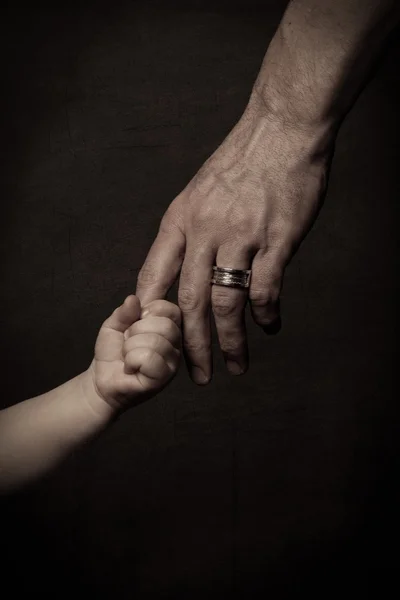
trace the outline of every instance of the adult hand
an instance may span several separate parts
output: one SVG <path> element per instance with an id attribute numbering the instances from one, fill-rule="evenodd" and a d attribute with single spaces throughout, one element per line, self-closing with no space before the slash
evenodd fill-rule
<path id="1" fill-rule="evenodd" d="M 173 201 L 163 217 L 157 237 L 139 274 L 137 292 L 143 306 L 155 299 L 164 297 L 180 272 L 179 303 L 183 316 L 184 350 L 191 378 L 198 384 L 208 383 L 212 372 L 210 310 L 212 306 L 220 345 L 229 371 L 234 374 L 243 373 L 249 365 L 245 326 L 244 311 L 248 298 L 254 320 L 267 333 L 276 333 L 280 327 L 279 299 L 285 267 L 314 220 L 325 191 L 332 144 L 315 130 L 287 125 L 268 115 L 262 106 L 253 101 L 247 108 L 243 116 L 222 144 L 183 191 Z M 253 270 L 249 290 L 210 285 L 214 264 L 221 267 Z"/>

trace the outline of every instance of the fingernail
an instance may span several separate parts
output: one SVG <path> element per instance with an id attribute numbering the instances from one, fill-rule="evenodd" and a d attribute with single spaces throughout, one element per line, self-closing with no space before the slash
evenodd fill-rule
<path id="1" fill-rule="evenodd" d="M 147 317 L 150 313 L 151 312 L 147 309 L 146 309 L 141 312 L 141 319 L 143 319 Z"/>
<path id="2" fill-rule="evenodd" d="M 238 362 L 230 360 L 228 360 L 227 362 L 226 360 L 226 365 L 229 372 L 234 375 L 239 375 L 244 374 L 245 370 Z"/>
<path id="3" fill-rule="evenodd" d="M 196 384 L 203 385 L 207 384 L 210 380 L 210 379 L 203 370 L 199 367 L 192 367 L 191 374 L 191 376 L 193 380 Z"/>

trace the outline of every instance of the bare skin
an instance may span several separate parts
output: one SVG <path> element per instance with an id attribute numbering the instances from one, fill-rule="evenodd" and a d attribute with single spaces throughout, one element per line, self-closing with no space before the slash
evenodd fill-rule
<path id="1" fill-rule="evenodd" d="M 138 279 L 137 294 L 144 305 L 157 298 L 163 298 L 179 275 L 179 304 L 182 311 L 185 355 L 191 377 L 198 384 L 209 383 L 212 373 L 210 318 L 213 311 L 220 344 L 229 372 L 240 375 L 249 367 L 244 315 L 245 304 L 249 301 L 254 321 L 268 333 L 276 333 L 281 325 L 279 301 L 285 268 L 313 224 L 324 198 L 336 136 L 341 123 L 362 88 L 388 34 L 398 21 L 397 3 L 393 0 L 292 0 L 270 45 L 242 117 L 224 141 L 169 207 L 162 220 L 158 235 L 149 252 Z M 210 285 L 213 264 L 218 266 L 252 270 L 250 291 Z"/>
<path id="2" fill-rule="evenodd" d="M 76 448 L 101 432 L 123 411 L 152 397 L 166 386 L 177 371 L 180 355 L 180 312 L 178 307 L 164 300 L 154 301 L 147 306 L 147 314 L 142 312 L 139 300 L 133 296 L 128 296 L 123 305 L 117 308 L 103 324 L 98 334 L 93 361 L 88 369 L 76 377 L 53 390 L 0 411 L 0 493 L 9 493 L 40 477 L 52 469 Z"/>

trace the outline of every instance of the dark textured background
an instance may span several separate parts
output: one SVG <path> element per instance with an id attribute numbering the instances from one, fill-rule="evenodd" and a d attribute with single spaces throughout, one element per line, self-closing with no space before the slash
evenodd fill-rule
<path id="1" fill-rule="evenodd" d="M 210 386 L 201 390 L 190 383 L 184 370 L 160 397 L 126 414 L 95 443 L 80 451 L 45 482 L 3 502 L 1 517 L 2 581 L 11 581 L 13 597 L 23 592 L 56 598 L 90 595 L 108 598 L 260 598 L 287 599 L 305 592 L 310 598 L 365 597 L 387 598 L 396 581 L 398 528 L 399 426 L 396 396 L 398 377 L 395 349 L 398 331 L 395 309 L 398 292 L 397 232 L 399 192 L 399 44 L 394 38 L 374 77 L 344 123 L 338 139 L 327 200 L 319 220 L 287 271 L 283 300 L 284 329 L 275 339 L 267 338 L 249 321 L 251 370 L 239 380 L 226 375 L 216 343 L 215 376 Z M 241 114 L 264 53 L 286 2 L 195 2 L 120 2 L 60 5 L 51 9 L 1 9 L 2 68 L 1 257 L 2 404 L 9 405 L 59 384 L 88 367 L 99 324 L 135 286 L 136 276 L 167 206 L 226 135 Z"/>

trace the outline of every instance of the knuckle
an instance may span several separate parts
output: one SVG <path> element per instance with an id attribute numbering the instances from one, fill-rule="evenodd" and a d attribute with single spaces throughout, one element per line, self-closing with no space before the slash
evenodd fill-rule
<path id="1" fill-rule="evenodd" d="M 196 311 L 200 309 L 201 305 L 201 301 L 199 297 L 194 288 L 188 287 L 180 287 L 178 294 L 178 299 L 179 305 L 182 311 L 186 313 Z"/>
<path id="2" fill-rule="evenodd" d="M 168 318 L 166 320 L 165 328 L 165 332 L 168 338 L 174 338 L 176 335 L 177 331 L 177 327 L 173 321 Z"/>
<path id="3" fill-rule="evenodd" d="M 287 238 L 288 232 L 291 228 L 291 224 L 285 216 L 280 213 L 278 213 L 275 217 L 268 222 L 267 235 L 269 243 L 276 245 L 280 244 L 284 240 Z"/>
<path id="4" fill-rule="evenodd" d="M 202 231 L 209 228 L 210 224 L 215 216 L 214 213 L 215 209 L 207 203 L 203 202 L 197 205 L 195 210 L 192 215 L 191 222 L 191 226 L 194 231 L 198 230 Z"/>
<path id="5" fill-rule="evenodd" d="M 138 345 L 144 344 L 144 346 L 156 351 L 161 347 L 162 349 L 165 342 L 163 336 L 155 332 L 150 332 L 142 335 L 139 340 Z"/>
<path id="6" fill-rule="evenodd" d="M 138 274 L 137 281 L 139 286 L 148 286 L 157 283 L 157 279 L 156 270 L 151 263 L 145 263 L 142 267 Z"/>
<path id="7" fill-rule="evenodd" d="M 230 356 L 237 356 L 245 352 L 246 344 L 246 337 L 243 331 L 238 329 L 232 328 L 234 329 L 228 328 L 230 329 L 224 330 L 219 332 L 219 339 L 220 347 L 224 354 Z"/>
<path id="8" fill-rule="evenodd" d="M 210 235 L 210 225 L 214 232 L 218 227 L 218 222 L 220 222 L 220 214 L 216 207 L 217 203 L 216 198 L 217 193 L 215 187 L 211 190 L 206 190 L 198 187 L 193 190 L 188 199 L 187 208 L 188 223 L 192 233 L 203 234 Z"/>
<path id="9" fill-rule="evenodd" d="M 141 363 L 144 364 L 151 362 L 155 354 L 155 352 L 152 348 L 148 347 L 144 347 L 136 350 L 139 354 Z M 132 354 L 136 351 L 135 350 L 131 350 Z"/>
<path id="10" fill-rule="evenodd" d="M 252 290 L 249 295 L 249 298 L 254 306 L 261 307 L 267 306 L 268 304 L 272 304 L 272 302 L 270 294 L 265 290 Z"/>
<path id="11" fill-rule="evenodd" d="M 269 289 L 271 290 L 260 290 L 254 289 L 250 291 L 249 298 L 252 303 L 255 307 L 267 308 L 271 308 L 275 306 L 278 300 L 279 296 L 279 290 Z"/>
<path id="12" fill-rule="evenodd" d="M 243 343 L 241 340 L 231 339 L 226 339 L 224 340 L 220 340 L 220 346 L 222 351 L 226 356 L 231 357 L 235 357 L 239 355 Z"/>
<path id="13" fill-rule="evenodd" d="M 135 349 L 128 346 L 127 345 L 125 356 L 125 363 L 129 365 L 132 363 L 135 356 Z"/>
<path id="14" fill-rule="evenodd" d="M 251 236 L 253 239 L 254 232 L 258 229 L 257 225 L 260 219 L 256 218 L 258 215 L 258 211 L 249 211 L 248 207 L 235 205 L 235 208 L 227 215 L 228 225 L 230 229 L 233 228 L 235 232 L 235 236 L 246 240 Z"/>
<path id="15" fill-rule="evenodd" d="M 211 344 L 208 342 L 194 338 L 185 339 L 185 349 L 188 353 L 193 354 L 207 354 L 211 349 Z"/>
<path id="16" fill-rule="evenodd" d="M 162 355 L 164 355 L 168 348 L 169 344 L 168 340 L 167 340 L 162 336 L 155 334 L 154 334 L 151 346 L 154 351 L 158 352 Z"/>
<path id="17" fill-rule="evenodd" d="M 237 312 L 237 305 L 231 295 L 227 293 L 222 290 L 218 290 L 214 289 L 213 292 L 212 302 L 213 310 L 214 314 L 218 317 L 227 317 L 231 316 Z"/>

